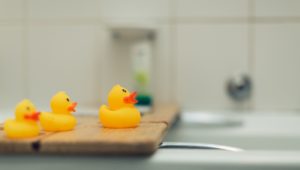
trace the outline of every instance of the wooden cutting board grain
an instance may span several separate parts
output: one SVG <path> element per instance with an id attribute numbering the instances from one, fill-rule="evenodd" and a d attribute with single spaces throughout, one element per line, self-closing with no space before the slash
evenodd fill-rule
<path id="1" fill-rule="evenodd" d="M 4 136 L 3 129 L 0 128 L 0 153 L 31 153 L 64 154 L 128 154 L 132 155 L 139 154 L 150 154 L 156 151 L 168 129 L 178 115 L 179 109 L 177 105 L 171 104 L 169 105 L 161 105 L 154 108 L 152 113 L 149 113 L 143 116 L 140 126 L 136 128 L 120 129 L 113 129 L 103 128 L 99 122 L 97 116 L 77 116 L 78 124 L 73 131 L 49 133 L 43 132 L 37 137 L 29 139 L 14 140 L 8 139 Z"/>

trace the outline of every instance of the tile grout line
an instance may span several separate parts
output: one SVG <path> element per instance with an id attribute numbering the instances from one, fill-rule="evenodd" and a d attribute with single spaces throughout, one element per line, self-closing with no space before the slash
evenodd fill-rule
<path id="1" fill-rule="evenodd" d="M 175 52 L 177 45 L 177 33 L 176 35 L 177 29 L 177 22 L 172 18 L 175 17 L 176 19 L 177 1 L 177 0 L 174 1 L 172 0 L 169 1 L 170 11 L 169 23 L 170 31 L 170 35 L 171 35 L 169 39 L 170 52 L 169 57 L 172 63 L 169 70 L 170 71 L 171 81 L 171 87 L 173 84 L 173 88 L 170 88 L 169 92 L 170 96 L 169 94 L 171 100 L 175 100 L 175 102 L 180 103 L 178 97 L 181 94 L 178 94 L 179 90 L 178 71 L 178 57 L 177 52 Z M 172 57 L 174 57 L 174 59 L 172 62 Z"/>
<path id="2" fill-rule="evenodd" d="M 99 97 L 97 97 L 95 105 L 99 105 L 99 103 L 103 103 L 103 101 L 106 101 L 103 98 L 105 84 L 103 80 L 106 74 L 106 71 L 108 70 L 105 69 L 106 65 L 107 51 L 109 47 L 108 43 L 109 41 L 110 40 L 106 37 L 111 34 L 110 33 L 108 29 L 105 27 L 105 23 L 102 21 L 100 21 L 96 23 L 95 22 L 93 26 L 95 30 L 94 31 L 95 36 L 94 41 L 94 51 L 97 57 L 96 61 L 101 62 L 99 63 L 95 62 L 101 66 L 98 70 L 97 68 L 98 74 L 96 75 L 100 76 L 100 78 L 99 82 L 94 82 L 100 86 L 99 91 L 100 89 L 100 93 Z M 96 46 L 99 44 L 101 46 Z M 100 39 L 98 38 L 101 37 Z"/>
<path id="3" fill-rule="evenodd" d="M 22 55 L 23 73 L 22 77 L 24 85 L 23 89 L 24 91 L 24 97 L 28 98 L 29 96 L 29 82 L 28 78 L 29 72 L 29 61 L 28 63 L 29 56 L 28 51 L 29 53 L 28 44 L 28 2 L 29 1 L 25 0 L 23 2 L 23 13 L 22 28 L 23 26 L 22 33 L 23 34 L 22 41 L 23 41 L 22 44 L 23 47 L 22 51 L 23 51 Z"/>
<path id="4" fill-rule="evenodd" d="M 248 0 L 248 7 L 249 9 L 248 14 L 249 12 L 248 21 L 248 68 L 249 66 L 248 70 L 252 81 L 252 89 L 249 103 L 248 108 L 249 110 L 253 110 L 255 107 L 254 93 L 255 89 L 255 84 L 254 80 L 255 80 L 254 74 L 255 70 L 255 48 L 255 1 L 253 0 Z"/>
<path id="5" fill-rule="evenodd" d="M 105 24 L 105 21 L 98 19 L 87 19 L 89 18 L 81 19 L 73 19 L 69 18 L 61 19 L 29 19 L 27 14 L 23 19 L 0 19 L 0 25 L 12 25 L 21 24 L 29 26 L 30 25 L 46 26 L 53 25 L 80 25 L 84 24 L 89 25 L 101 25 Z M 157 22 L 158 23 L 171 23 L 176 24 L 180 23 L 195 24 L 219 24 L 238 23 L 236 24 L 245 23 L 249 23 L 249 16 L 247 17 L 198 17 L 180 18 L 176 19 L 171 17 L 168 19 L 142 18 L 148 20 L 149 19 Z M 292 17 L 282 17 L 278 16 L 270 17 L 259 17 L 251 16 L 251 23 L 281 24 L 290 23 L 300 23 L 300 16 Z M 24 13 L 29 13 L 28 10 L 24 10 Z M 28 8 L 25 4 L 23 8 Z"/>

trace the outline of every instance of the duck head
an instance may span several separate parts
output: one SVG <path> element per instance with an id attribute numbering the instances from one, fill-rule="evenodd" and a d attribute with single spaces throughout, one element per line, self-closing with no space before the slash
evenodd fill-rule
<path id="1" fill-rule="evenodd" d="M 130 93 L 128 90 L 123 87 L 119 85 L 115 85 L 110 91 L 108 97 L 108 102 L 110 109 L 114 110 L 119 109 L 125 107 L 132 107 L 138 102 L 136 99 L 137 93 L 135 92 Z"/>
<path id="2" fill-rule="evenodd" d="M 53 113 L 66 114 L 71 114 L 71 113 L 76 111 L 75 109 L 77 105 L 77 102 L 75 102 L 71 101 L 70 97 L 66 94 L 66 92 L 61 91 L 57 93 L 52 97 L 50 104 L 51 108 Z"/>
<path id="3" fill-rule="evenodd" d="M 30 100 L 26 99 L 17 104 L 15 111 L 16 120 L 21 121 L 37 121 L 39 120 L 39 116 L 40 112 L 36 111 L 36 107 L 34 105 Z"/>

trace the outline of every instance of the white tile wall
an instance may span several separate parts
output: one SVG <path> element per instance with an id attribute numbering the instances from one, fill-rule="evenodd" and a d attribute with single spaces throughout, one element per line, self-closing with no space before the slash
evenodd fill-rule
<path id="1" fill-rule="evenodd" d="M 23 30 L 21 26 L 0 26 L 0 108 L 13 108 L 15 104 L 25 97 L 24 92 L 25 91 L 24 84 L 24 76 L 23 71 L 24 73 L 23 54 L 22 56 L 23 50 Z"/>
<path id="2" fill-rule="evenodd" d="M 24 5 L 23 0 L 0 0 L 0 19 L 19 19 L 23 18 L 23 10 Z"/>
<path id="3" fill-rule="evenodd" d="M 176 90 L 176 81 L 173 77 L 175 76 L 173 66 L 175 62 L 175 57 L 171 55 L 175 53 L 171 51 L 171 43 L 172 39 L 171 39 L 173 27 L 175 27 L 168 24 L 162 24 L 158 26 L 157 31 L 156 39 L 154 47 L 156 49 L 156 53 L 154 50 L 154 60 L 153 64 L 156 68 L 153 70 L 155 77 L 153 77 L 154 85 L 154 94 L 156 98 L 156 102 L 161 102 L 165 103 L 170 102 L 176 102 L 174 91 Z"/>
<path id="4" fill-rule="evenodd" d="M 177 33 L 178 77 L 179 95 L 180 101 L 186 108 L 193 109 L 202 108 L 206 109 L 213 108 L 231 108 L 234 106 L 226 95 L 225 86 L 225 80 L 236 73 L 247 71 L 247 27 L 243 24 L 223 24 L 219 25 L 189 24 L 181 24 L 178 26 Z"/>
<path id="5" fill-rule="evenodd" d="M 151 19 L 160 19 L 167 18 L 169 15 L 169 0 L 101 0 L 101 15 L 103 18 L 116 19 L 146 19 L 144 18 Z"/>
<path id="6" fill-rule="evenodd" d="M 293 23 L 291 24 L 258 24 L 256 27 L 255 47 L 256 51 L 255 56 L 255 94 L 255 105 L 257 109 L 289 109 L 293 108 L 300 109 L 300 89 L 299 91 L 300 83 L 300 50 L 299 46 L 300 42 L 300 23 Z"/>
<path id="7" fill-rule="evenodd" d="M 32 19 L 78 19 L 99 18 L 100 16 L 100 10 L 99 10 L 101 6 L 100 0 L 29 0 L 28 5 L 29 10 L 28 8 L 29 17 Z"/>
<path id="8" fill-rule="evenodd" d="M 184 18 L 193 17 L 191 18 L 200 17 L 247 17 L 248 15 L 248 1 L 246 0 L 225 0 L 227 1 L 221 0 L 176 0 L 177 4 L 176 6 L 177 8 L 177 17 Z"/>
<path id="9" fill-rule="evenodd" d="M 103 67 L 104 67 L 103 72 L 104 70 L 103 80 L 104 90 L 106 93 L 110 90 L 112 86 L 116 84 L 120 84 L 128 88 L 131 87 L 132 83 L 131 78 L 132 78 L 131 74 L 132 72 L 131 68 L 130 53 L 130 48 L 133 42 L 121 39 L 118 40 L 114 39 L 110 36 L 107 38 L 109 38 L 107 42 L 106 41 L 107 45 L 108 43 L 106 56 Z M 104 94 L 104 101 L 107 97 L 107 94 Z"/>
<path id="10" fill-rule="evenodd" d="M 102 50 L 103 44 L 99 43 L 96 43 L 96 32 L 101 31 L 101 27 L 87 26 L 31 26 L 29 32 L 29 93 L 31 98 L 41 105 L 48 105 L 50 97 L 56 92 L 60 90 L 65 90 L 77 101 L 82 104 L 93 104 L 99 101 L 101 90 L 101 69 L 102 65 L 101 56 L 97 50 Z"/>
<path id="11" fill-rule="evenodd" d="M 100 95 L 104 101 L 106 93 L 115 80 L 129 84 L 126 77 L 131 76 L 123 70 L 128 70 L 129 62 L 126 58 L 119 59 L 111 57 L 111 52 L 122 55 L 122 49 L 128 45 L 125 41 L 123 47 L 111 49 L 110 43 L 111 39 L 109 27 L 110 22 L 158 24 L 156 43 L 155 71 L 157 76 L 155 82 L 155 97 L 161 101 L 179 100 L 184 108 L 193 109 L 231 109 L 236 106 L 225 94 L 224 83 L 228 76 L 237 72 L 252 71 L 255 83 L 253 99 L 248 103 L 255 109 L 300 109 L 300 95 L 297 91 L 300 81 L 297 77 L 299 70 L 299 34 L 300 1 L 294 0 L 144 0 L 0 0 L 0 107 L 11 107 L 19 100 L 24 97 L 29 97 L 39 105 L 48 105 L 49 99 L 56 90 L 67 90 L 71 96 L 83 105 L 99 105 Z M 120 70 L 109 71 L 109 66 L 113 66 Z"/>
<path id="12" fill-rule="evenodd" d="M 300 16 L 300 1 L 298 0 L 255 0 L 255 15 L 261 17 L 285 17 L 291 17 Z"/>

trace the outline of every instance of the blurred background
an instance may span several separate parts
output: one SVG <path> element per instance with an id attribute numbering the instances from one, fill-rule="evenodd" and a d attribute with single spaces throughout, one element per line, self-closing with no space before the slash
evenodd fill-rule
<path id="1" fill-rule="evenodd" d="M 73 99 L 79 102 L 79 109 L 92 108 L 98 108 L 100 104 L 105 103 L 108 90 L 116 83 L 121 84 L 129 89 L 142 89 L 152 96 L 155 103 L 179 103 L 184 110 L 300 110 L 300 47 L 300 1 L 296 0 L 138 0 L 0 0 L 0 109 L 12 112 L 15 104 L 24 98 L 29 98 L 40 108 L 48 108 L 50 98 L 57 90 L 66 90 Z M 139 59 L 139 55 L 144 56 Z"/>

